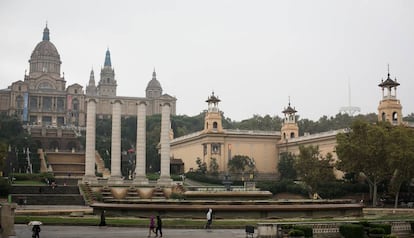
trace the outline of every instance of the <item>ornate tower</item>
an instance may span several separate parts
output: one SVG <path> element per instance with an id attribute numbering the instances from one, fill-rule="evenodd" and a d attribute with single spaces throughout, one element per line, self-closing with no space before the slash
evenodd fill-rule
<path id="1" fill-rule="evenodd" d="M 97 87 L 95 85 L 95 81 L 93 68 L 90 73 L 90 77 L 89 82 L 86 88 L 86 95 L 95 96 L 97 95 Z"/>
<path id="2" fill-rule="evenodd" d="M 100 79 L 99 83 L 97 87 L 97 92 L 99 96 L 116 96 L 116 93 L 117 83 L 115 79 L 115 74 L 111 64 L 110 52 L 107 48 L 106 55 L 104 65 L 104 66 L 101 70 Z"/>
<path id="3" fill-rule="evenodd" d="M 282 140 L 288 139 L 291 138 L 295 138 L 299 136 L 299 128 L 296 122 L 296 118 L 295 114 L 297 111 L 293 108 L 290 105 L 290 101 L 289 99 L 288 107 L 283 110 L 284 116 L 284 121 L 282 126 L 281 129 Z"/>
<path id="4" fill-rule="evenodd" d="M 397 87 L 401 84 L 397 83 L 397 79 L 393 80 L 390 78 L 389 67 L 388 68 L 388 76 L 385 81 L 381 80 L 381 82 L 378 86 L 382 88 L 382 99 L 379 104 L 378 109 L 378 121 L 388 121 L 394 125 L 398 125 L 402 123 L 402 107 L 399 100 L 397 98 Z"/>
<path id="5" fill-rule="evenodd" d="M 38 78 L 42 75 L 46 74 L 52 78 L 56 80 L 60 79 L 60 69 L 61 63 L 60 56 L 54 44 L 50 41 L 49 30 L 47 26 L 44 28 L 42 41 L 38 43 L 32 53 L 29 61 L 30 65 L 29 78 Z"/>
<path id="6" fill-rule="evenodd" d="M 210 95 L 206 101 L 208 104 L 208 110 L 205 116 L 204 132 L 219 132 L 219 133 L 223 132 L 222 121 L 222 119 L 221 114 L 218 107 L 218 103 L 221 101 L 218 97 L 214 96 L 214 91 L 211 96 Z"/>

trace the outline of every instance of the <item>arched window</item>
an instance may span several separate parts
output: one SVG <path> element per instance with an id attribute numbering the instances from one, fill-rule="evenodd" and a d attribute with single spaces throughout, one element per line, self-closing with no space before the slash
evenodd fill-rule
<path id="1" fill-rule="evenodd" d="M 290 133 L 290 138 L 295 138 L 295 133 L 293 132 Z"/>
<path id="2" fill-rule="evenodd" d="M 398 113 L 397 112 L 393 112 L 392 117 L 392 122 L 394 123 L 398 122 Z"/>
<path id="3" fill-rule="evenodd" d="M 382 121 L 386 121 L 386 114 L 384 111 L 381 116 Z"/>
<path id="4" fill-rule="evenodd" d="M 213 129 L 217 129 L 218 125 L 218 123 L 217 122 L 213 122 Z"/>
<path id="5" fill-rule="evenodd" d="M 283 139 L 286 139 L 286 133 L 283 133 Z"/>

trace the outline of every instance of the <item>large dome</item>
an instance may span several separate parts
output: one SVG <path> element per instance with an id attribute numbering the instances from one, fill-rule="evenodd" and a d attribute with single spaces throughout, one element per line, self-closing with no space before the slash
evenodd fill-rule
<path id="1" fill-rule="evenodd" d="M 155 69 L 152 76 L 152 78 L 149 82 L 146 89 L 149 90 L 162 90 L 162 88 L 160 83 L 156 78 L 156 76 Z"/>
<path id="2" fill-rule="evenodd" d="M 33 51 L 31 56 L 31 60 L 37 59 L 41 57 L 56 57 L 58 61 L 59 59 L 60 61 L 60 56 L 54 44 L 49 41 L 43 41 L 39 42 Z"/>
<path id="3" fill-rule="evenodd" d="M 47 26 L 46 26 L 43 32 L 43 37 L 42 41 L 38 43 L 32 53 L 29 61 L 30 65 L 30 74 L 35 77 L 37 75 L 47 73 L 54 77 L 60 77 L 60 64 L 61 66 L 60 56 L 54 44 L 50 41 L 49 34 L 49 30 Z"/>

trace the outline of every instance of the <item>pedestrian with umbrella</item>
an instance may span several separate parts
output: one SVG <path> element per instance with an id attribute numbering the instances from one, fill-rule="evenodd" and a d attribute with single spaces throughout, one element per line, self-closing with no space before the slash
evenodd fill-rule
<path id="1" fill-rule="evenodd" d="M 40 238 L 40 232 L 41 230 L 40 225 L 42 225 L 42 222 L 38 221 L 32 221 L 27 225 L 33 226 L 32 231 L 32 238 Z"/>

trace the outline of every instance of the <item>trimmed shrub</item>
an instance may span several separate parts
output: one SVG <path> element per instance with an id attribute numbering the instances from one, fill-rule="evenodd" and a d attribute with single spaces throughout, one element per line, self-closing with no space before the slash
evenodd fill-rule
<path id="1" fill-rule="evenodd" d="M 302 225 L 300 226 L 293 226 L 293 229 L 300 230 L 302 230 L 304 233 L 305 237 L 313 237 L 313 228 L 310 226 L 306 226 Z"/>
<path id="2" fill-rule="evenodd" d="M 340 234 L 345 238 L 364 238 L 364 228 L 362 225 L 358 224 L 343 224 L 345 225 L 340 225 L 339 230 Z"/>
<path id="3" fill-rule="evenodd" d="M 293 229 L 289 231 L 288 236 L 293 237 L 298 237 L 303 236 L 305 235 L 303 231 L 301 230 L 295 229 Z"/>
<path id="4" fill-rule="evenodd" d="M 13 173 L 13 177 L 18 181 L 24 181 L 28 180 L 35 181 L 45 182 L 46 179 L 50 181 L 53 180 L 54 180 L 54 178 L 53 174 L 49 173 L 36 173 L 32 174 L 22 173 Z"/>
<path id="5" fill-rule="evenodd" d="M 398 236 L 397 235 L 389 234 L 388 235 L 384 235 L 383 238 L 398 238 Z"/>
<path id="6" fill-rule="evenodd" d="M 373 227 L 375 228 L 370 228 L 369 230 L 369 234 L 385 234 L 385 230 L 383 228 L 377 227 Z"/>
<path id="7" fill-rule="evenodd" d="M 370 227 L 373 228 L 382 228 L 384 231 L 383 235 L 384 234 L 391 234 L 391 230 L 392 228 L 391 224 L 370 224 Z"/>

